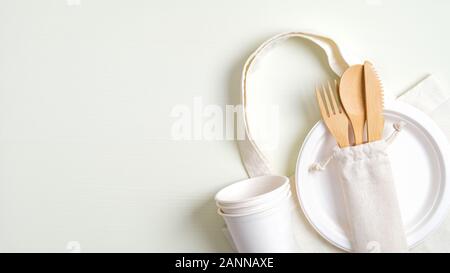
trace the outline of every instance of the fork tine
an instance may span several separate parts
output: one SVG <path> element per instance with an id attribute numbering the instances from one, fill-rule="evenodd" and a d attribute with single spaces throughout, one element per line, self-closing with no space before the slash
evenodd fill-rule
<path id="1" fill-rule="evenodd" d="M 328 114 L 326 108 L 323 102 L 322 96 L 321 96 L 319 88 L 316 86 L 315 90 L 316 92 L 316 96 L 320 111 L 323 119 L 324 119 L 330 116 Z"/>
<path id="2" fill-rule="evenodd" d="M 340 109 L 338 107 L 337 103 L 333 90 L 329 81 L 327 81 L 329 95 L 334 109 L 334 113 L 336 114 L 341 113 Z"/>
<path id="3" fill-rule="evenodd" d="M 325 101 L 329 115 L 330 116 L 335 114 L 334 110 L 331 106 L 327 93 L 326 89 L 324 85 L 322 85 L 322 89 L 323 95 L 325 99 Z"/>
<path id="4" fill-rule="evenodd" d="M 339 112 L 342 113 L 344 113 L 344 108 L 343 110 L 341 99 L 340 101 L 339 84 L 338 82 L 335 78 L 334 82 L 336 93 L 337 103 L 339 108 Z"/>

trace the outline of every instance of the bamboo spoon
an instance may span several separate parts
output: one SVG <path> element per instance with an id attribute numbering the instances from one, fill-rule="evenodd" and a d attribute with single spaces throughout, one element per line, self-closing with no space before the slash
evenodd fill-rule
<path id="1" fill-rule="evenodd" d="M 339 95 L 344 109 L 351 123 L 353 130 L 355 142 L 355 146 L 363 143 L 364 133 L 364 129 L 366 118 L 366 113 L 364 91 L 364 72 L 363 65 L 355 65 L 348 68 L 341 77 L 339 89 Z"/>

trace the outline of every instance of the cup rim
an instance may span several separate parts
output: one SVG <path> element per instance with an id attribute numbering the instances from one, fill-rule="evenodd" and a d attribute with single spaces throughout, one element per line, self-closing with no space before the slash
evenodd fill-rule
<path id="1" fill-rule="evenodd" d="M 216 201 L 216 205 L 218 208 L 233 209 L 242 209 L 246 208 L 257 207 L 267 203 L 263 201 L 265 200 L 261 200 L 261 203 L 251 204 L 252 203 L 248 204 L 250 202 L 246 202 L 231 204 L 221 204 L 220 202 Z M 290 187 L 288 183 L 288 187 L 282 190 L 271 199 L 273 200 L 267 200 L 267 202 L 276 201 L 278 201 L 282 199 L 286 196 L 288 192 L 292 192 Z"/>
<path id="2" fill-rule="evenodd" d="M 243 180 L 238 181 L 227 186 L 216 193 L 215 197 L 216 203 L 229 204 L 239 204 L 248 202 L 263 198 L 268 196 L 274 194 L 282 188 L 286 186 L 286 183 L 289 187 L 289 178 L 285 176 L 277 175 L 262 175 L 260 176 L 254 177 Z M 273 177 L 280 178 L 284 179 L 282 184 L 271 191 L 255 196 L 247 198 L 242 199 L 237 201 L 235 200 L 232 201 L 220 200 L 219 196 L 228 189 L 237 185 L 241 183 L 252 183 L 249 181 L 260 179 L 264 177 Z"/>
<path id="3" fill-rule="evenodd" d="M 226 215 L 233 215 L 248 214 L 261 212 L 268 209 L 274 208 L 280 205 L 285 199 L 290 198 L 291 198 L 292 194 L 292 191 L 288 191 L 283 194 L 283 195 L 276 199 L 269 201 L 271 202 L 259 204 L 258 206 L 246 208 L 239 208 L 240 210 L 245 209 L 243 212 L 233 213 L 228 212 L 224 211 L 222 207 L 217 207 L 220 208 L 222 213 Z"/>
<path id="4" fill-rule="evenodd" d="M 262 210 L 250 212 L 238 214 L 227 214 L 222 211 L 221 208 L 217 208 L 217 212 L 220 216 L 228 218 L 236 218 L 243 217 L 252 216 L 260 214 L 263 214 L 269 211 L 275 211 L 281 207 L 282 207 L 284 201 L 285 202 L 289 202 L 292 196 L 292 192 L 289 192 L 288 195 L 283 198 L 277 202 L 274 206 L 261 209 Z"/>

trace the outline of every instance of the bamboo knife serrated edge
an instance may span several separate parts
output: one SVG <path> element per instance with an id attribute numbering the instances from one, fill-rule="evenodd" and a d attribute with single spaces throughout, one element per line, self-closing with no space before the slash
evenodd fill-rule
<path id="1" fill-rule="evenodd" d="M 366 104 L 367 136 L 368 142 L 372 142 L 374 141 L 381 140 L 382 138 L 384 126 L 383 105 L 383 91 L 381 83 L 378 76 L 370 62 L 366 61 L 364 64 L 365 95 Z"/>

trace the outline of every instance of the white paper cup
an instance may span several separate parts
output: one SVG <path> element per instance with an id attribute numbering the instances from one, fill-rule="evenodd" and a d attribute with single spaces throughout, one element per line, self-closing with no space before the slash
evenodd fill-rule
<path id="1" fill-rule="evenodd" d="M 268 176 L 261 176 L 248 179 L 232 184 L 219 191 L 215 196 L 216 204 L 220 207 L 247 207 L 259 205 L 270 201 L 276 198 L 287 188 L 289 188 L 289 179 L 284 176 L 266 175 Z"/>
<path id="2" fill-rule="evenodd" d="M 291 192 L 290 187 L 286 187 L 285 189 L 271 199 L 264 203 L 253 205 L 247 206 L 249 205 L 233 206 L 222 206 L 218 204 L 218 206 L 224 214 L 248 214 L 261 212 L 268 209 L 272 208 L 278 205 L 287 198 L 290 198 L 291 194 Z"/>
<path id="3" fill-rule="evenodd" d="M 280 204 L 274 207 L 258 213 L 244 214 L 225 214 L 218 208 L 218 212 L 224 219 L 227 225 L 227 228 L 232 238 L 234 244 L 238 252 L 245 253 L 278 252 L 291 252 L 295 251 L 295 240 L 292 227 L 292 210 L 293 204 L 289 194 L 289 198 L 284 198 Z"/>

